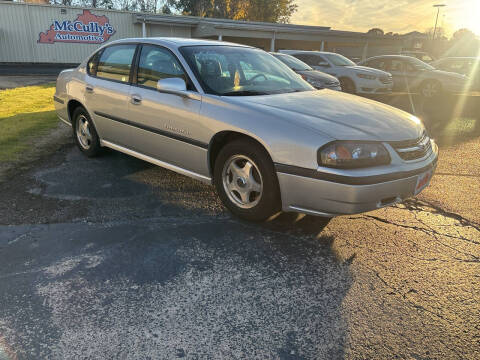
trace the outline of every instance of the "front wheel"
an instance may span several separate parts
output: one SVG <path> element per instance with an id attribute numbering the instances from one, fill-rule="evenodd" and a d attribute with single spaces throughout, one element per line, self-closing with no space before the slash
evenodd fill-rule
<path id="1" fill-rule="evenodd" d="M 272 161 L 264 149 L 255 142 L 245 139 L 241 139 L 228 144 L 222 148 L 215 162 L 214 175 L 214 183 L 219 196 L 226 207 L 235 215 L 246 220 L 257 221 L 265 220 L 281 210 L 280 192 L 278 182 Z"/>
<path id="2" fill-rule="evenodd" d="M 356 87 L 353 81 L 349 78 L 340 78 L 340 82 L 342 91 L 347 93 L 354 94 L 356 93 Z"/>

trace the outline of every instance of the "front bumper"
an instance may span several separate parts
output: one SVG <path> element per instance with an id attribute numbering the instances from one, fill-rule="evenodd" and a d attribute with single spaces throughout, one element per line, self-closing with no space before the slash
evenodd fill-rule
<path id="1" fill-rule="evenodd" d="M 312 176 L 308 173 L 288 171 L 284 167 L 276 165 L 281 194 L 283 211 L 292 212 L 299 212 L 319 216 L 332 217 L 340 215 L 362 213 L 395 204 L 413 196 L 419 175 L 423 174 L 428 171 L 435 172 L 438 156 L 438 151 L 436 147 L 428 158 L 420 162 L 416 162 L 409 171 L 366 177 L 354 177 L 342 176 L 340 181 L 337 176 Z M 391 175 L 396 175 L 394 179 L 385 181 Z M 378 179 L 379 181 L 373 183 L 368 179 Z"/>

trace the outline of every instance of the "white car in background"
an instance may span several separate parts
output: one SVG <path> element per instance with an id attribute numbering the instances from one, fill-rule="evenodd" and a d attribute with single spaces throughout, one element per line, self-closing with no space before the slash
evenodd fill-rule
<path id="1" fill-rule="evenodd" d="M 343 91 L 349 93 L 366 95 L 367 94 L 379 94 L 388 93 L 392 92 L 393 82 L 391 74 L 383 71 L 367 67 L 357 65 L 352 61 L 345 57 L 339 54 L 329 52 L 313 51 L 289 50 L 280 50 L 281 53 L 285 53 L 293 56 L 308 64 L 315 69 L 332 75 L 339 79 Z"/>

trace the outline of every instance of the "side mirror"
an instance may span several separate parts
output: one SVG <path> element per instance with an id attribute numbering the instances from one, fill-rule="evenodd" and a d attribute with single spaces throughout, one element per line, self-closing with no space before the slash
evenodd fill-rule
<path id="1" fill-rule="evenodd" d="M 186 85 L 185 81 L 181 78 L 167 78 L 158 80 L 157 85 L 157 89 L 159 92 L 171 94 L 180 96 L 185 97 L 189 97 L 187 92 Z"/>

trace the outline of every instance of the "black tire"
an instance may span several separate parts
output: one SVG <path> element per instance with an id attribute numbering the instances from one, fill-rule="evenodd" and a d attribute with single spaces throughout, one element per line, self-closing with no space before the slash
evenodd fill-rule
<path id="1" fill-rule="evenodd" d="M 437 97 L 441 95 L 442 91 L 442 87 L 440 82 L 436 80 L 425 80 L 420 86 L 420 92 L 423 97 L 427 99 L 432 99 Z"/>
<path id="2" fill-rule="evenodd" d="M 348 93 L 352 94 L 356 94 L 356 87 L 353 81 L 349 78 L 340 78 L 339 80 L 341 85 L 342 91 Z"/>
<path id="3" fill-rule="evenodd" d="M 235 215 L 243 219 L 251 221 L 262 221 L 267 219 L 281 210 L 281 201 L 278 181 L 273 163 L 264 148 L 254 141 L 245 138 L 236 140 L 224 146 L 219 153 L 216 159 L 214 169 L 214 183 L 218 194 L 224 205 Z M 224 184 L 224 176 L 226 182 L 228 178 L 232 179 L 232 183 L 234 174 L 230 173 L 230 178 L 227 174 L 227 168 L 230 163 L 238 161 L 240 165 L 245 158 L 253 162 L 253 175 L 261 186 L 262 190 L 257 199 L 254 197 L 260 193 L 253 191 L 248 195 L 253 195 L 252 207 L 248 208 L 244 208 L 240 201 L 232 201 L 241 198 L 232 194 L 236 192 L 227 190 L 228 185 Z M 248 182 L 242 186 L 249 186 Z"/>
<path id="4" fill-rule="evenodd" d="M 94 125 L 87 111 L 82 107 L 78 107 L 73 111 L 72 122 L 73 136 L 76 143 L 78 147 L 82 153 L 89 157 L 94 157 L 100 154 L 101 148 L 99 138 Z M 87 126 L 83 129 L 88 131 L 89 138 L 86 144 L 82 142 L 82 135 L 78 134 L 77 129 L 79 132 L 79 124 L 84 123 L 84 125 L 86 121 Z"/>

